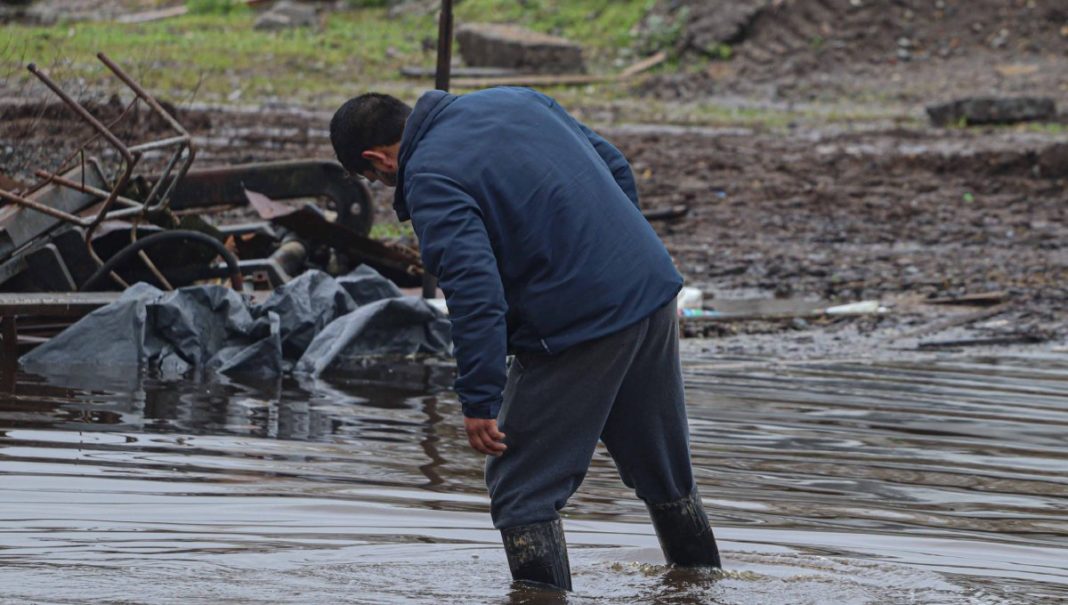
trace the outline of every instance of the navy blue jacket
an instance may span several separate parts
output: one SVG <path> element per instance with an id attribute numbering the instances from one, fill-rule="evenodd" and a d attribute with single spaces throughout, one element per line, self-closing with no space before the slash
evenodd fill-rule
<path id="1" fill-rule="evenodd" d="M 551 354 L 622 329 L 640 321 L 675 298 L 683 282 L 663 244 L 640 212 L 634 178 L 626 159 L 616 148 L 573 118 L 551 98 L 526 88 L 496 88 L 459 96 L 433 90 L 421 96 L 407 122 L 401 144 L 394 207 L 400 220 L 411 220 L 419 239 L 423 263 L 439 280 L 449 308 L 458 374 L 455 387 L 467 417 L 496 418 L 502 400 L 508 351 L 538 351 Z"/>

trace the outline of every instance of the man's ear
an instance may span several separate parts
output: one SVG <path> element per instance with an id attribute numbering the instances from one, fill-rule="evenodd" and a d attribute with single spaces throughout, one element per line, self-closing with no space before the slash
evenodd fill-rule
<path id="1" fill-rule="evenodd" d="M 381 151 L 373 148 L 364 151 L 360 154 L 362 158 L 373 164 L 377 162 L 384 165 L 387 161 L 387 156 Z"/>

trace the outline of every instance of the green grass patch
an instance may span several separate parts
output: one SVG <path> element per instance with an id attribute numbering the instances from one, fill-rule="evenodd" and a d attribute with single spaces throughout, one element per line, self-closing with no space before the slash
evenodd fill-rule
<path id="1" fill-rule="evenodd" d="M 213 102 L 252 102 L 270 100 L 298 104 L 316 104 L 326 99 L 337 101 L 382 82 L 400 82 L 399 68 L 408 64 L 432 65 L 433 55 L 424 50 L 423 40 L 435 34 L 433 19 L 410 17 L 386 20 L 383 8 L 335 12 L 326 17 L 321 30 L 303 29 L 267 33 L 251 29 L 255 16 L 251 11 L 226 14 L 202 14 L 137 25 L 96 22 L 75 23 L 45 27 L 4 26 L 5 42 L 0 43 L 0 77 L 9 88 L 29 79 L 21 63 L 34 61 L 59 80 L 111 91 L 122 88 L 95 58 L 97 51 L 104 51 L 153 93 L 172 100 L 186 99 L 196 91 L 198 100 Z"/>
<path id="2" fill-rule="evenodd" d="M 415 238 L 414 232 L 410 222 L 401 223 L 393 222 L 387 222 L 383 223 L 376 223 L 371 227 L 370 237 L 374 239 L 384 240 L 413 239 Z"/>
<path id="3" fill-rule="evenodd" d="M 195 15 L 200 14 L 222 14 L 222 15 L 244 11 L 248 9 L 247 5 L 239 0 L 187 0 L 186 5 L 190 13 Z"/>
<path id="4" fill-rule="evenodd" d="M 4 25 L 0 43 L 0 86 L 10 91 L 30 81 L 23 64 L 34 61 L 59 81 L 107 93 L 123 89 L 94 57 L 103 50 L 157 96 L 180 102 L 195 97 L 197 101 L 251 103 L 267 101 L 330 107 L 359 92 L 377 88 L 410 99 L 433 83 L 429 80 L 408 80 L 399 75 L 401 66 L 434 66 L 437 29 L 436 14 L 387 17 L 387 10 L 376 0 L 351 0 L 362 8 L 324 12 L 321 29 L 298 29 L 276 32 L 255 31 L 252 27 L 256 13 L 228 0 L 188 0 L 192 15 L 136 25 L 107 22 L 62 23 L 50 26 Z M 474 21 L 513 21 L 544 32 L 562 35 L 584 43 L 593 64 L 591 71 L 609 71 L 617 67 L 609 63 L 631 44 L 631 31 L 645 13 L 649 0 L 529 0 L 523 3 L 500 0 L 466 0 L 456 4 L 456 24 Z"/>

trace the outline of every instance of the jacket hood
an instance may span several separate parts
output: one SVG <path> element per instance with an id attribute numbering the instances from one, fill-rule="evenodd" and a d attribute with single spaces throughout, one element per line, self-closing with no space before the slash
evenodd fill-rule
<path id="1" fill-rule="evenodd" d="M 417 102 L 406 122 L 399 151 L 398 170 L 393 206 L 399 221 L 405 221 L 410 220 L 410 214 L 407 207 L 404 188 L 405 174 L 405 167 L 419 142 L 430 128 L 436 116 L 458 97 L 440 90 L 432 90 L 423 94 Z"/>

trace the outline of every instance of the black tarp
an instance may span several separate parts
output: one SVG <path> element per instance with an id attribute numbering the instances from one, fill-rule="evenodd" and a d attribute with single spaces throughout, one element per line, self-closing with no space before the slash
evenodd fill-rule
<path id="1" fill-rule="evenodd" d="M 170 376 L 202 369 L 226 374 L 265 378 L 277 376 L 296 365 L 296 372 L 316 375 L 355 364 L 372 356 L 451 353 L 448 322 L 442 313 L 418 297 L 404 297 L 398 288 L 371 268 L 364 267 L 337 280 L 320 271 L 309 271 L 276 290 L 264 303 L 251 306 L 243 296 L 223 286 L 192 286 L 167 293 L 144 283 L 133 285 L 115 302 L 88 315 L 19 360 L 25 370 L 44 375 L 57 368 L 65 372 L 103 368 L 114 373 L 118 368 L 151 369 Z"/>

